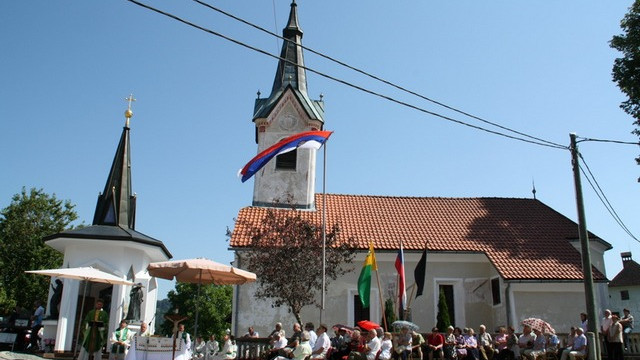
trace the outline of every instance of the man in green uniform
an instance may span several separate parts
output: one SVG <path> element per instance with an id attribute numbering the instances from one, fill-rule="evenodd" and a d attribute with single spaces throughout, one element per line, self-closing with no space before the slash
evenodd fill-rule
<path id="1" fill-rule="evenodd" d="M 87 313 L 83 321 L 81 329 L 84 329 L 83 336 L 82 345 L 79 356 L 79 360 L 102 360 L 102 348 L 106 345 L 107 339 L 107 331 L 109 319 L 107 312 L 102 309 L 103 305 L 103 300 L 97 299 L 95 304 L 95 308 Z"/>

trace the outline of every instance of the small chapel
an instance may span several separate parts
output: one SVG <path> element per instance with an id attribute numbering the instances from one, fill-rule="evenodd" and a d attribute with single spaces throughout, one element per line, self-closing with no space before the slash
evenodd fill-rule
<path id="1" fill-rule="evenodd" d="M 461 198 L 380 196 L 357 194 L 316 194 L 316 149 L 299 149 L 278 156 L 254 175 L 253 204 L 239 210 L 230 240 L 230 249 L 235 252 L 235 266 L 243 267 L 243 254 L 251 250 L 251 227 L 259 227 L 268 209 L 299 215 L 320 225 L 325 211 L 327 224 L 338 224 L 342 239 L 351 239 L 349 244 L 359 253 L 351 265 L 352 271 L 330 284 L 326 291 L 326 306 L 324 314 L 311 305 L 303 309 L 301 316 L 306 321 L 353 325 L 360 320 L 381 321 L 381 303 L 389 299 L 397 303 L 398 281 L 394 263 L 402 242 L 411 320 L 423 329 L 431 329 L 436 323 L 439 299 L 442 293 L 448 305 L 449 317 L 459 327 L 486 325 L 489 330 L 501 325 L 518 326 L 525 317 L 551 318 L 558 331 L 567 332 L 586 308 L 578 225 L 536 198 L 506 198 L 484 197 Z M 309 97 L 302 45 L 303 32 L 299 24 L 297 5 L 293 0 L 287 23 L 282 33 L 284 39 L 270 95 L 255 100 L 253 118 L 258 154 L 280 140 L 299 132 L 324 129 L 324 100 L 313 100 Z M 254 298 L 258 283 L 237 288 L 233 300 L 232 332 L 237 334 L 250 326 L 262 333 L 268 333 L 275 322 L 282 322 L 285 329 L 290 329 L 295 320 L 286 307 L 273 307 L 271 301 Z M 607 280 L 603 254 L 613 246 L 594 234 L 588 233 L 595 284 L 596 308 L 605 308 L 608 302 Z M 362 308 L 357 289 L 358 275 L 371 242 L 376 252 L 380 286 L 371 285 L 370 307 Z M 414 269 L 426 249 L 427 256 L 423 296 L 416 297 L 410 292 L 415 283 Z"/>
<path id="2" fill-rule="evenodd" d="M 62 295 L 57 319 L 44 320 L 44 338 L 56 338 L 54 352 L 71 351 L 78 335 L 78 325 L 82 315 L 93 309 L 96 300 L 101 299 L 104 303 L 104 310 L 109 314 L 108 333 L 112 333 L 123 319 L 128 320 L 131 330 L 137 330 L 142 322 L 148 323 L 152 332 L 158 293 L 156 278 L 150 277 L 146 270 L 149 263 L 168 260 L 173 256 L 162 242 L 137 231 L 135 227 L 136 211 L 136 195 L 132 190 L 130 137 L 131 103 L 134 99 L 130 95 L 128 108 L 125 112 L 125 123 L 103 191 L 99 194 L 92 225 L 46 236 L 44 243 L 64 254 L 62 267 L 67 268 L 92 267 L 114 275 L 135 285 L 112 285 L 104 283 L 63 279 L 52 279 L 52 283 L 62 280 Z M 53 289 L 48 297 L 53 296 Z M 48 308 L 49 316 L 52 309 Z"/>

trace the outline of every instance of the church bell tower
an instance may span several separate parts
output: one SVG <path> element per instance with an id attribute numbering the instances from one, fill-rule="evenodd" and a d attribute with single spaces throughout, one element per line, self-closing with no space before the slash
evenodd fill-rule
<path id="1" fill-rule="evenodd" d="M 298 24 L 297 5 L 294 0 L 291 4 L 288 22 L 283 31 L 283 44 L 272 89 L 268 98 L 257 98 L 255 102 L 253 120 L 255 124 L 258 153 L 286 137 L 304 131 L 321 130 L 324 123 L 324 105 L 322 100 L 312 100 L 308 97 L 306 74 L 304 67 L 303 51 L 301 42 L 303 33 Z M 253 206 L 295 207 L 302 209 L 314 209 L 316 167 L 316 150 L 304 148 L 280 155 L 265 165 L 255 176 L 253 200 Z"/>

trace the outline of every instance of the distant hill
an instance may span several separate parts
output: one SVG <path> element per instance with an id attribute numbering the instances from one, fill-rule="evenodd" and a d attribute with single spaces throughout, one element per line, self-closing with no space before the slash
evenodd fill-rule
<path id="1" fill-rule="evenodd" d="M 157 302 L 155 318 L 155 326 L 156 332 L 160 329 L 162 324 L 164 321 L 164 315 L 171 310 L 172 306 L 172 305 L 169 299 L 165 298 L 166 299 L 158 300 Z"/>

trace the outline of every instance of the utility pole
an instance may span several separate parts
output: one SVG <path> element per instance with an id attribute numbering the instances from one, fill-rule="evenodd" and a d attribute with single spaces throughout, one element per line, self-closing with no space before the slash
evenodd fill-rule
<path id="1" fill-rule="evenodd" d="M 570 133 L 570 147 L 575 188 L 578 217 L 579 235 L 581 246 L 582 264 L 587 312 L 588 324 L 588 329 L 583 329 L 587 335 L 590 351 L 588 352 L 589 360 L 600 360 L 601 356 L 599 336 L 599 330 L 598 313 L 595 306 L 595 297 L 590 250 L 582 192 L 577 144 L 575 133 Z"/>

